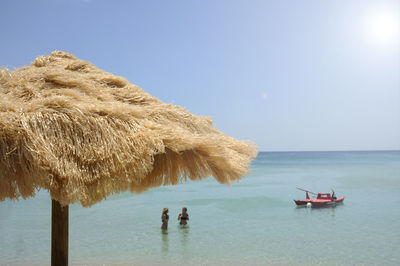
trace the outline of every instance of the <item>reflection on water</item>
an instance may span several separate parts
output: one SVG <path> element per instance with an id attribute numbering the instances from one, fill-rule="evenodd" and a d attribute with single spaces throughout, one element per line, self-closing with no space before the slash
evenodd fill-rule
<path id="1" fill-rule="evenodd" d="M 178 231 L 179 231 L 180 238 L 180 242 L 182 246 L 181 248 L 182 252 L 184 262 L 185 261 L 189 261 L 190 259 L 190 253 L 189 234 L 189 225 L 179 225 Z"/>
<path id="2" fill-rule="evenodd" d="M 163 256 L 167 256 L 168 255 L 169 247 L 168 230 L 161 230 L 162 242 L 162 250 Z"/>
<path id="3" fill-rule="evenodd" d="M 188 225 L 179 225 L 179 230 L 181 238 L 181 242 L 184 247 L 186 247 L 188 239 L 189 232 L 189 228 L 190 229 Z"/>

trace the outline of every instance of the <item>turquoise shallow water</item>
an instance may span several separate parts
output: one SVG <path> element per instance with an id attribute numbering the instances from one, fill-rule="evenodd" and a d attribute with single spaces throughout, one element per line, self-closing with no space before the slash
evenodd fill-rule
<path id="1" fill-rule="evenodd" d="M 304 152 L 260 153 L 252 165 L 252 174 L 231 186 L 220 185 L 211 178 L 201 181 L 182 184 L 178 186 L 157 188 L 139 195 L 127 193 L 111 196 L 106 200 L 89 208 L 83 208 L 77 204 L 70 206 L 70 264 L 124 264 L 147 265 L 372 265 L 400 265 L 400 151 L 390 152 Z M 41 190 L 34 199 L 0 202 L 0 264 L 50 264 L 51 202 L 47 192 Z M 314 209 L 308 208 L 296 208 L 292 200 L 304 198 L 304 193 L 294 188 L 297 186 L 307 188 L 312 191 L 327 192 L 334 188 L 338 196 L 346 195 L 344 203 L 333 208 Z M 189 228 L 180 229 L 176 218 L 182 206 L 187 206 L 190 215 Z M 170 207 L 170 221 L 168 233 L 162 235 L 160 218 L 162 207 Z"/>

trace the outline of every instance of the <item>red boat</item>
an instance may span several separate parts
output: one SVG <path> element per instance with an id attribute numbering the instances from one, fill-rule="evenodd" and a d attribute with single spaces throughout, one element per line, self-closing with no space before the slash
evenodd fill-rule
<path id="1" fill-rule="evenodd" d="M 337 198 L 334 191 L 332 189 L 332 195 L 329 193 L 316 193 L 299 188 L 296 189 L 298 189 L 306 192 L 306 199 L 304 200 L 294 200 L 297 206 L 305 206 L 320 207 L 324 207 L 333 206 L 344 201 L 344 197 Z M 308 192 L 309 193 L 313 194 L 318 196 L 315 198 L 310 199 Z"/>

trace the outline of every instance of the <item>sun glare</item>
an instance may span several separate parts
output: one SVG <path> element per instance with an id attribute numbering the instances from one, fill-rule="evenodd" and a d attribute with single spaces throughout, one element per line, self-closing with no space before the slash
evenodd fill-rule
<path id="1" fill-rule="evenodd" d="M 370 17 L 368 21 L 369 21 L 368 30 L 370 35 L 374 42 L 385 44 L 390 44 L 397 41 L 399 37 L 400 26 L 399 23 L 400 18 L 392 14 L 377 14 Z"/>

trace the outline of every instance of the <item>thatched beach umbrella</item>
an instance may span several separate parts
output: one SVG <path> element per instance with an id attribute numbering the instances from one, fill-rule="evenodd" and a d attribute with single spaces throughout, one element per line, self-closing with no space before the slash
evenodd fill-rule
<path id="1" fill-rule="evenodd" d="M 52 265 L 68 264 L 68 204 L 79 202 L 84 206 L 90 206 L 111 194 L 123 191 L 142 192 L 152 187 L 177 184 L 188 179 L 197 180 L 213 175 L 218 182 L 227 184 L 242 177 L 247 173 L 251 161 L 257 154 L 254 144 L 237 140 L 226 135 L 214 128 L 210 118 L 193 115 L 183 108 L 162 102 L 148 94 L 137 86 L 131 84 L 125 79 L 100 70 L 90 63 L 80 60 L 68 53 L 57 51 L 45 57 L 39 57 L 30 65 L 12 71 L 0 69 L 0 200 L 33 197 L 37 188 L 43 188 L 48 190 L 52 199 Z"/>

